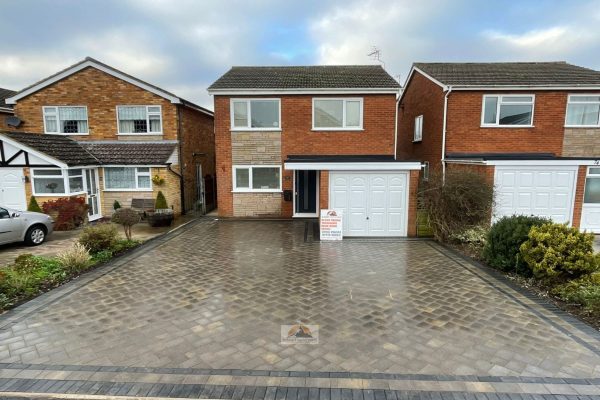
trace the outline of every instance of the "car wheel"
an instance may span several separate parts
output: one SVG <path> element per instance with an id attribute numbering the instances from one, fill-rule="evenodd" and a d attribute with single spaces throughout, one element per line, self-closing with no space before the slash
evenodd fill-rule
<path id="1" fill-rule="evenodd" d="M 25 237 L 25 241 L 27 245 L 36 246 L 41 244 L 45 241 L 46 237 L 46 232 L 44 228 L 38 225 L 34 225 L 28 229 Z"/>

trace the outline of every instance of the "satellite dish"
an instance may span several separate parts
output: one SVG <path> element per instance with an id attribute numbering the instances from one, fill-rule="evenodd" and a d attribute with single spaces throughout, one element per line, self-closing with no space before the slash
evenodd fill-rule
<path id="1" fill-rule="evenodd" d="M 8 116 L 10 117 L 6 117 L 5 121 L 8 126 L 17 127 L 21 125 L 22 121 L 18 117 L 14 116 Z"/>

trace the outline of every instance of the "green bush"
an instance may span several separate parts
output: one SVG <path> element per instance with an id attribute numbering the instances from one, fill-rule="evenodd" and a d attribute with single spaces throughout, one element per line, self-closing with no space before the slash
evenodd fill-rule
<path id="1" fill-rule="evenodd" d="M 429 222 L 435 238 L 441 241 L 446 241 L 454 234 L 463 232 L 468 229 L 489 224 L 493 202 L 493 184 L 481 174 L 462 170 L 460 171 L 448 171 L 444 180 L 439 173 L 432 173 L 429 180 L 423 184 L 420 190 L 420 196 L 423 200 L 423 207 L 429 218 Z"/>
<path id="2" fill-rule="evenodd" d="M 66 274 L 59 261 L 48 257 L 34 256 L 30 254 L 23 254 L 16 258 L 14 263 L 4 269 L 3 288 L 4 292 L 7 297 L 18 298 L 28 297 L 37 294 L 44 288 L 53 286 L 64 278 Z"/>
<path id="3" fill-rule="evenodd" d="M 521 245 L 520 252 L 523 259 L 531 269 L 534 276 L 540 279 L 547 284 L 554 284 L 575 279 L 598 270 L 599 266 L 599 255 L 594 255 L 593 248 L 594 235 L 580 232 L 577 228 L 570 227 L 565 224 L 546 223 L 540 226 L 533 226 L 528 235 L 528 240 Z"/>
<path id="4" fill-rule="evenodd" d="M 165 197 L 161 190 L 160 192 L 159 190 L 155 203 L 155 209 L 167 209 L 168 207 L 168 205 Z"/>
<path id="5" fill-rule="evenodd" d="M 36 199 L 35 196 L 31 196 L 27 209 L 27 211 L 34 212 L 42 213 L 43 212 Z"/>
<path id="6" fill-rule="evenodd" d="M 100 251 L 110 249 L 118 242 L 118 234 L 116 226 L 109 223 L 100 223 L 102 224 L 89 225 L 85 227 L 79 239 L 79 242 L 88 249 L 91 254 L 94 254 Z"/>
<path id="7" fill-rule="evenodd" d="M 135 247 L 139 245 L 142 242 L 135 240 L 121 239 L 116 242 L 111 249 L 112 253 L 115 254 L 122 252 Z"/>
<path id="8" fill-rule="evenodd" d="M 586 310 L 592 312 L 600 312 L 600 273 L 596 272 L 571 281 L 557 287 L 552 290 L 552 294 L 557 296 L 567 303 L 572 303 L 581 305 Z"/>
<path id="9" fill-rule="evenodd" d="M 479 258 L 484 247 L 485 246 L 488 233 L 488 229 L 484 226 L 477 226 L 475 227 L 469 228 L 459 233 L 453 234 L 450 236 L 450 240 L 454 242 L 465 246 L 469 249 L 470 253 L 469 255 Z"/>
<path id="10" fill-rule="evenodd" d="M 116 210 L 120 209 L 121 207 L 121 205 L 119 201 L 117 200 L 115 200 L 113 204 L 113 209 Z"/>
<path id="11" fill-rule="evenodd" d="M 92 259 L 94 263 L 100 263 L 108 261 L 113 257 L 113 251 L 111 250 L 102 250 L 92 255 Z"/>
<path id="12" fill-rule="evenodd" d="M 520 246 L 527 240 L 530 229 L 534 226 L 540 226 L 551 221 L 546 218 L 534 216 L 512 215 L 514 216 L 504 217 L 500 219 L 493 225 L 489 231 L 483 253 L 483 257 L 485 261 L 489 266 L 505 271 L 512 271 L 524 275 L 531 276 L 531 271 L 520 256 Z"/>

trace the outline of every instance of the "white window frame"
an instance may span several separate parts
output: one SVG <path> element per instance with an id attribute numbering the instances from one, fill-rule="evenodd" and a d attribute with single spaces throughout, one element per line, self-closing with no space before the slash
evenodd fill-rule
<path id="1" fill-rule="evenodd" d="M 600 97 L 600 93 L 589 94 L 585 93 L 577 93 L 573 94 L 569 94 L 565 111 L 565 123 L 564 127 L 569 128 L 596 128 L 600 127 L 600 116 L 597 124 L 593 125 L 571 125 L 567 124 L 568 116 L 568 110 L 570 104 L 600 104 L 600 101 L 572 101 L 571 98 L 573 96 L 577 97 L 581 96 L 585 96 Z"/>
<path id="2" fill-rule="evenodd" d="M 46 167 L 42 168 L 31 168 L 31 174 L 30 172 L 32 195 L 42 197 L 67 196 L 78 195 L 87 193 L 86 189 L 85 170 L 90 168 L 77 167 L 69 168 L 57 168 Z M 42 176 L 38 176 L 38 178 L 55 178 L 59 179 L 62 178 L 64 183 L 65 192 L 59 193 L 40 193 L 36 191 L 34 182 L 36 178 L 35 172 L 43 170 L 60 170 L 62 175 Z M 68 170 L 76 170 L 79 169 L 82 171 L 83 191 L 71 192 L 70 187 Z M 71 177 L 75 177 L 80 175 L 72 176 Z"/>
<path id="3" fill-rule="evenodd" d="M 364 102 L 364 98 L 360 97 L 313 97 L 312 102 L 312 131 L 363 131 Z M 321 100 L 332 100 L 343 101 L 343 117 L 342 115 L 343 127 L 315 127 L 315 101 L 319 101 Z M 359 126 L 346 126 L 346 116 L 347 102 L 350 101 L 360 101 L 359 114 Z"/>
<path id="4" fill-rule="evenodd" d="M 534 127 L 533 120 L 534 122 L 535 102 L 535 94 L 485 94 L 482 98 L 481 121 L 480 119 L 481 127 L 490 128 L 529 128 Z M 499 123 L 500 117 L 500 109 L 503 104 L 508 105 L 531 105 L 532 109 L 531 114 L 531 123 L 527 125 L 502 125 Z M 485 102 L 487 98 L 491 98 L 493 97 L 497 98 L 496 119 L 496 123 L 484 123 L 485 113 Z M 502 99 L 505 97 L 528 97 L 532 98 L 531 103 L 519 102 L 504 102 Z"/>
<path id="5" fill-rule="evenodd" d="M 103 167 L 103 190 L 110 192 L 153 192 L 152 171 L 152 166 L 137 165 L 133 166 L 129 165 L 110 165 L 112 166 Z M 111 168 L 135 168 L 135 184 L 136 188 L 107 188 L 106 170 Z M 138 176 L 148 176 L 150 179 L 150 188 L 140 188 L 138 184 Z M 139 172 L 137 168 L 149 168 L 148 172 Z"/>
<path id="6" fill-rule="evenodd" d="M 281 165 L 232 165 L 233 188 L 233 192 L 246 192 L 269 193 L 278 193 L 282 192 L 282 169 Z M 279 188 L 275 189 L 253 189 L 252 173 L 252 169 L 257 168 L 279 168 Z M 248 169 L 249 175 L 249 188 L 237 188 L 236 171 L 239 169 Z"/>
<path id="7" fill-rule="evenodd" d="M 585 200 L 585 188 L 587 184 L 587 180 L 590 179 L 600 179 L 600 174 L 598 173 L 591 173 L 592 168 L 593 169 L 600 169 L 600 166 L 596 165 L 593 166 L 589 166 L 586 171 L 586 176 L 584 182 L 584 194 L 582 202 L 583 205 L 587 205 L 589 207 L 600 207 L 600 203 L 586 203 Z"/>
<path id="8" fill-rule="evenodd" d="M 231 131 L 282 131 L 281 106 L 281 98 L 230 98 L 230 127 Z M 251 101 L 276 101 L 278 106 L 278 127 L 251 127 Z M 245 102 L 247 111 L 247 123 L 246 127 L 238 127 L 234 126 L 234 102 Z"/>
<path id="9" fill-rule="evenodd" d="M 163 135 L 163 130 L 162 105 L 141 105 L 123 104 L 116 106 L 116 117 L 117 129 L 118 135 L 135 136 L 161 135 Z M 147 132 L 143 133 L 129 132 L 121 132 L 120 127 L 119 112 L 118 114 L 119 107 L 146 107 L 146 112 Z M 150 132 L 150 114 L 155 115 L 159 114 L 160 120 L 160 132 Z M 148 110 L 149 107 L 159 107 L 159 113 L 154 112 L 150 113 Z"/>
<path id="10" fill-rule="evenodd" d="M 68 106 L 42 106 L 42 113 L 44 129 L 45 134 L 57 135 L 74 136 L 84 136 L 89 135 L 90 128 L 89 123 L 89 119 L 88 110 L 87 106 L 81 105 L 70 105 Z M 85 109 L 86 115 L 87 128 L 87 132 L 83 133 L 68 133 L 60 132 L 62 126 L 60 118 L 59 109 L 62 108 L 72 108 L 74 107 L 80 107 Z M 46 119 L 46 109 L 51 109 L 51 108 L 55 109 L 56 122 L 57 126 L 57 132 L 48 132 L 47 128 Z"/>
<path id="11" fill-rule="evenodd" d="M 413 142 L 421 142 L 423 137 L 423 115 L 418 115 L 420 116 L 415 117 L 414 123 L 413 136 Z"/>

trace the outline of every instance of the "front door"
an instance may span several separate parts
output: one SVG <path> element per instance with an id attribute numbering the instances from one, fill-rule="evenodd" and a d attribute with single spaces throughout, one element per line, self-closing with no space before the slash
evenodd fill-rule
<path id="1" fill-rule="evenodd" d="M 317 211 L 318 189 L 318 184 L 317 171 L 313 170 L 296 170 L 294 178 L 295 182 L 294 211 L 294 216 L 299 217 L 314 217 L 318 216 Z"/>
<path id="2" fill-rule="evenodd" d="M 88 219 L 91 221 L 96 219 L 101 218 L 100 203 L 98 193 L 98 176 L 97 169 L 85 169 L 85 178 L 87 199 L 88 209 Z"/>
<path id="3" fill-rule="evenodd" d="M 582 207 L 582 212 L 580 228 L 589 232 L 600 233 L 600 167 L 589 167 L 587 173 L 585 184 L 584 199 Z"/>

